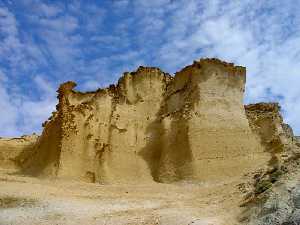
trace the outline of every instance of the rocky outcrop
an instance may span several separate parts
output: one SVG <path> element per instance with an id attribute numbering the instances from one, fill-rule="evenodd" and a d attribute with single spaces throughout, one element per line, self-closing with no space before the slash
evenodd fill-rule
<path id="1" fill-rule="evenodd" d="M 246 78 L 246 68 L 215 59 L 202 59 L 183 69 L 173 77 L 157 68 L 149 67 L 140 67 L 134 72 L 126 73 L 119 79 L 118 83 L 107 88 L 85 93 L 74 90 L 76 85 L 73 81 L 62 84 L 58 90 L 58 100 L 57 110 L 44 125 L 44 130 L 31 149 L 28 159 L 21 163 L 21 172 L 37 176 L 55 177 L 105 183 L 126 183 L 171 182 L 189 179 L 203 181 L 221 180 L 247 173 L 261 167 L 272 161 L 282 159 L 278 155 L 283 153 L 293 135 L 289 133 L 290 137 L 284 136 L 291 130 L 283 124 L 278 105 L 274 104 L 243 105 L 243 100 Z"/>
<path id="2" fill-rule="evenodd" d="M 22 166 L 30 157 L 30 155 L 31 155 L 38 137 L 38 136 L 34 134 L 30 136 L 23 136 L 19 138 L 0 138 L 0 162 L 1 168 L 6 169 L 19 170 Z"/>
<path id="3" fill-rule="evenodd" d="M 299 169 L 300 162 L 299 148 L 297 156 L 293 158 L 289 161 L 282 164 L 281 168 L 262 174 L 260 177 L 255 176 L 256 182 L 255 190 L 258 190 L 258 183 L 260 187 L 264 187 L 250 197 L 246 198 L 246 202 L 242 204 L 244 210 L 240 218 L 241 224 L 252 225 L 300 225 L 300 196 Z"/>
<path id="4" fill-rule="evenodd" d="M 246 72 L 245 68 L 222 62 L 218 60 L 201 60 L 175 74 L 173 82 L 168 87 L 164 107 L 164 111 L 162 123 L 164 128 L 163 145 L 160 161 L 159 172 L 159 179 L 163 181 L 169 181 L 175 178 L 178 179 L 195 178 L 202 181 L 222 180 L 234 176 L 239 175 L 248 170 L 253 166 L 251 161 L 256 160 L 258 164 L 263 163 L 269 157 L 260 146 L 259 142 L 252 133 L 247 120 L 243 104 L 244 89 L 246 78 Z"/>
<path id="5" fill-rule="evenodd" d="M 254 133 L 258 135 L 261 143 L 266 150 L 272 154 L 272 158 L 270 162 L 271 166 L 277 166 L 283 161 L 293 155 L 293 151 L 296 147 L 297 141 L 290 126 L 284 123 L 282 117 L 280 113 L 280 106 L 276 103 L 260 103 L 247 105 L 245 107 L 250 126 Z"/>
<path id="6" fill-rule="evenodd" d="M 76 84 L 71 81 L 62 84 L 58 90 L 58 103 L 55 111 L 43 125 L 44 129 L 41 135 L 23 136 L 19 138 L 0 138 L 0 168 L 39 177 L 79 180 L 106 184 L 123 183 L 145 184 L 156 182 L 168 183 L 189 180 L 216 184 L 225 181 L 236 180 L 240 183 L 236 189 L 240 189 L 245 196 L 241 205 L 243 210 L 239 218 L 240 224 L 255 225 L 267 225 L 271 224 L 286 225 L 300 224 L 300 186 L 299 182 L 300 152 L 300 138 L 294 135 L 290 126 L 284 123 L 277 103 L 258 103 L 244 106 L 243 101 L 246 78 L 246 68 L 216 59 L 200 59 L 172 76 L 155 67 L 140 67 L 134 72 L 125 72 L 116 85 L 90 92 L 83 93 L 75 90 Z"/>
<path id="7" fill-rule="evenodd" d="M 279 105 L 276 103 L 260 103 L 245 106 L 246 112 L 250 126 L 253 131 L 259 138 L 262 145 L 271 155 L 270 161 L 266 167 L 259 168 L 254 172 L 250 190 L 245 197 L 245 202 L 241 203 L 244 210 L 241 216 L 241 223 L 249 225 L 269 225 L 273 224 L 284 225 L 295 225 L 300 224 L 299 203 L 298 199 L 300 190 L 299 181 L 300 150 L 297 138 L 293 135 L 293 131 L 287 124 L 283 123 Z"/>
<path id="8" fill-rule="evenodd" d="M 87 93 L 82 93 L 74 90 L 76 84 L 72 82 L 64 83 L 59 89 L 59 102 L 56 113 L 45 125 L 45 129 L 36 147 L 33 163 L 26 165 L 28 170 L 45 176 L 54 175 L 63 178 L 79 179 L 94 182 L 108 183 L 131 182 L 145 183 L 154 181 L 167 182 L 189 179 L 207 180 L 220 179 L 241 174 L 253 167 L 251 161 L 255 160 L 264 164 L 269 158 L 269 154 L 265 153 L 258 140 L 252 133 L 247 120 L 243 104 L 243 97 L 245 81 L 245 68 L 236 66 L 213 59 L 203 59 L 177 73 L 172 77 L 157 68 L 151 68 L 139 67 L 137 71 L 123 74 L 116 86 Z"/>

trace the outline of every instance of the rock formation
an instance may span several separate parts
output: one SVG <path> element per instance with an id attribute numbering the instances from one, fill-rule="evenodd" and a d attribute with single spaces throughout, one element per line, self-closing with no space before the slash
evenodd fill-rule
<path id="1" fill-rule="evenodd" d="M 0 138 L 0 167 L 4 169 L 17 169 L 21 167 L 25 162 L 28 157 L 27 154 L 31 154 L 31 150 L 32 150 L 38 138 L 38 136 L 34 134 L 35 135 L 29 136 L 23 136 L 19 138 Z"/>
<path id="2" fill-rule="evenodd" d="M 284 225 L 296 225 L 300 224 L 300 200 L 299 196 L 300 186 L 299 181 L 300 149 L 300 143 L 298 138 L 294 136 L 292 129 L 286 124 L 284 124 L 280 113 L 280 108 L 278 104 L 274 103 L 262 103 L 245 106 L 246 112 L 249 120 L 250 126 L 254 132 L 259 136 L 262 145 L 272 156 L 268 164 L 268 169 L 257 168 L 257 170 L 253 177 L 253 185 L 254 189 L 247 196 L 242 206 L 246 208 L 241 216 L 241 223 L 249 225 L 269 225 L 273 224 Z"/>
<path id="3" fill-rule="evenodd" d="M 22 174 L 27 174 L 38 177 L 52 177 L 106 184 L 123 183 L 143 184 L 156 182 L 169 183 L 186 180 L 206 182 L 227 180 L 236 177 L 249 176 L 249 182 L 241 185 L 247 192 L 243 206 L 245 210 L 239 221 L 249 224 L 295 224 L 295 213 L 300 210 L 299 202 L 298 183 L 292 183 L 289 189 L 279 184 L 281 179 L 283 183 L 290 176 L 296 176 L 300 155 L 300 138 L 294 136 L 292 129 L 283 122 L 278 103 L 258 103 L 244 106 L 243 101 L 246 78 L 246 68 L 216 59 L 201 59 L 172 76 L 154 67 L 140 67 L 134 72 L 127 72 L 119 79 L 118 83 L 107 88 L 85 93 L 74 90 L 76 84 L 70 81 L 61 85 L 58 90 L 58 102 L 55 113 L 43 124 L 44 129 L 41 135 L 26 136 L 11 139 L 5 138 L 0 139 L 0 168 L 10 169 Z M 273 207 L 274 201 L 282 202 L 287 201 L 287 205 Z M 287 198 L 278 200 L 279 192 Z"/>
<path id="4" fill-rule="evenodd" d="M 42 176 L 55 176 L 103 183 L 128 182 L 170 182 L 185 179 L 197 179 L 202 180 L 219 179 L 241 174 L 250 169 L 253 160 L 264 164 L 273 156 L 274 146 L 281 146 L 283 130 L 278 128 L 283 122 L 279 115 L 276 124 L 272 123 L 273 117 L 264 112 L 279 113 L 277 105 L 248 105 L 244 110 L 243 99 L 246 76 L 246 68 L 212 59 L 201 59 L 177 73 L 173 77 L 156 68 L 139 67 L 135 72 L 125 73 L 119 80 L 117 85 L 91 92 L 83 93 L 74 90 L 75 82 L 67 82 L 62 84 L 58 90 L 58 103 L 57 110 L 44 125 L 44 131 L 33 146 L 33 139 L 25 140 L 23 145 L 17 144 L 12 154 L 18 154 L 23 149 L 26 153 L 18 163 L 22 172 Z M 8 142 L 13 140 L 1 140 L 0 144 Z M 273 130 L 277 132 L 274 139 Z"/>
<path id="5" fill-rule="evenodd" d="M 103 183 L 152 182 L 170 182 L 189 179 L 207 180 L 220 179 L 241 174 L 251 168 L 253 159 L 263 164 L 269 159 L 270 155 L 261 145 L 259 139 L 251 130 L 247 119 L 243 103 L 243 99 L 246 76 L 245 68 L 215 59 L 201 59 L 177 73 L 173 77 L 156 68 L 139 67 L 136 72 L 126 73 L 119 79 L 117 86 L 112 85 L 108 88 L 86 93 L 82 93 L 74 90 L 76 84 L 72 82 L 67 82 L 61 85 L 58 91 L 58 101 L 57 110 L 44 125 L 44 131 L 35 144 L 21 166 L 23 172 L 41 176 L 55 176 Z"/>

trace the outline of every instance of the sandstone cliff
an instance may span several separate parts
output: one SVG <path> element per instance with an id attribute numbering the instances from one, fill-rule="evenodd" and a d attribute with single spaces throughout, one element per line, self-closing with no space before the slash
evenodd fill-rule
<path id="1" fill-rule="evenodd" d="M 34 147 L 35 144 L 38 137 L 36 134 L 29 136 L 23 136 L 19 138 L 0 138 L 0 168 L 7 169 L 11 169 L 15 170 L 20 168 L 20 166 L 24 164 L 30 156 L 29 156 L 31 151 Z"/>
<path id="2" fill-rule="evenodd" d="M 298 182 L 288 182 L 289 177 L 297 177 L 300 154 L 300 137 L 295 137 L 291 128 L 283 122 L 278 103 L 258 103 L 244 106 L 243 101 L 246 78 L 246 68 L 215 59 L 201 59 L 171 76 L 157 68 L 149 67 L 140 67 L 134 72 L 125 72 L 116 84 L 104 89 L 83 93 L 75 90 L 76 84 L 71 81 L 62 84 L 58 90 L 58 103 L 55 111 L 43 125 L 44 129 L 40 136 L 35 135 L 12 139 L 0 138 L 0 168 L 31 176 L 75 180 L 105 184 L 113 184 L 117 183 L 130 184 L 170 183 L 184 181 L 215 183 L 220 183 L 238 178 L 246 180 L 237 186 L 245 195 L 241 205 L 244 209 L 239 222 L 249 224 L 279 224 L 298 219 L 295 214 L 300 208 L 298 198 Z M 289 203 L 275 206 L 274 201 Z M 288 197 L 278 198 L 281 194 Z M 290 184 L 288 189 L 284 184 Z"/>
<path id="3" fill-rule="evenodd" d="M 299 203 L 299 180 L 300 150 L 299 139 L 295 137 L 292 130 L 289 125 L 285 124 L 280 113 L 280 106 L 276 103 L 259 103 L 245 106 L 246 112 L 250 126 L 254 134 L 258 136 L 261 144 L 267 152 L 271 153 L 271 157 L 267 167 L 257 167 L 255 172 L 248 174 L 252 176 L 248 184 L 249 189 L 246 193 L 244 201 L 241 205 L 244 209 L 240 216 L 240 220 L 241 224 L 254 225 L 269 225 L 273 224 L 284 225 L 296 225 L 300 224 Z M 241 185 L 244 187 L 248 185 Z"/>
<path id="4" fill-rule="evenodd" d="M 105 89 L 100 89 L 94 92 L 82 93 L 74 90 L 76 83 L 70 82 L 62 84 L 59 89 L 57 110 L 44 125 L 44 130 L 33 147 L 31 141 L 27 150 L 28 159 L 21 163 L 22 172 L 43 176 L 54 176 L 106 183 L 119 182 L 170 182 L 185 179 L 197 179 L 202 180 L 219 179 L 242 174 L 253 167 L 253 160 L 262 165 L 272 157 L 269 148 L 273 149 L 272 144 L 277 145 L 279 140 L 269 140 L 269 129 L 254 127 L 261 122 L 266 126 L 271 126 L 269 118 L 253 119 L 253 106 L 246 107 L 248 117 L 254 122 L 249 125 L 243 103 L 244 88 L 246 79 L 244 67 L 237 66 L 214 59 L 201 59 L 177 73 L 173 77 L 156 68 L 139 67 L 137 71 L 124 74 L 119 80 L 118 84 Z M 279 118 L 278 125 L 282 122 Z"/>
<path id="5" fill-rule="evenodd" d="M 118 84 L 105 89 L 100 89 L 94 92 L 82 93 L 73 89 L 76 83 L 70 82 L 62 84 L 59 89 L 57 110 L 44 125 L 44 130 L 31 151 L 31 158 L 22 164 L 22 172 L 42 176 L 55 176 L 103 183 L 128 182 L 170 182 L 189 179 L 208 180 L 221 179 L 242 174 L 253 167 L 253 160 L 262 165 L 269 160 L 270 155 L 261 144 L 250 128 L 246 115 L 243 103 L 243 99 L 246 76 L 245 68 L 215 59 L 202 59 L 176 73 L 173 77 L 156 68 L 139 67 L 136 72 L 126 73 L 119 79 Z"/>

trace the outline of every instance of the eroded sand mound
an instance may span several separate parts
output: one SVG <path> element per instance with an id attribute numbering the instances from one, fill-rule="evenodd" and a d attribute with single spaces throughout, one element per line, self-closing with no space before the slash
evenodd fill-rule
<path id="1" fill-rule="evenodd" d="M 70 81 L 62 84 L 58 90 L 58 100 L 57 111 L 43 124 L 44 130 L 40 136 L 28 136 L 16 139 L 0 139 L 0 168 L 5 169 L 12 169 L 19 174 L 64 181 L 89 182 L 109 185 L 118 184 L 122 190 L 127 184 L 138 192 L 142 186 L 158 191 L 156 195 L 146 195 L 145 199 L 157 198 L 166 194 L 169 187 L 174 199 L 165 201 L 176 205 L 176 210 L 186 210 L 191 207 L 191 217 L 186 220 L 191 222 L 202 216 L 194 213 L 198 207 L 200 212 L 209 218 L 207 223 L 202 219 L 192 224 L 221 224 L 230 219 L 231 224 L 238 223 L 238 215 L 242 213 L 239 205 L 245 198 L 244 194 L 254 192 L 252 199 L 266 190 L 260 190 L 259 182 L 254 183 L 253 175 L 271 183 L 274 172 L 292 158 L 299 149 L 297 140 L 289 126 L 283 123 L 278 104 L 264 103 L 243 106 L 243 100 L 246 78 L 246 68 L 213 59 L 202 59 L 183 69 L 173 77 L 157 68 L 140 67 L 134 72 L 124 74 L 115 85 L 92 92 L 84 93 L 74 90 L 76 84 Z M 191 200 L 192 207 L 175 194 L 182 192 L 185 188 L 199 194 L 199 200 Z M 20 182 L 18 177 L 13 178 L 1 178 L 5 184 L 2 194 L 15 182 Z M 163 208 L 165 219 L 173 215 L 175 211 L 166 212 L 171 207 L 167 204 Z M 124 223 L 119 220 L 113 224 L 129 224 L 130 214 L 128 214 Z M 192 194 L 185 194 L 188 199 L 198 198 Z M 32 182 L 26 180 L 24 186 L 25 190 Z M 175 224 L 174 219 L 161 224 Z M 38 186 L 48 189 L 47 184 L 43 183 Z M 215 203 L 210 203 L 210 199 L 217 199 Z M 77 195 L 82 197 L 82 193 L 74 191 Z M 59 196 L 58 192 L 54 191 L 53 196 Z M 220 215 L 211 218 L 216 212 Z M 56 220 L 49 219 L 50 224 Z M 35 197 L 30 194 L 29 199 Z M 129 209 L 131 205 L 125 205 Z M 151 220 L 150 224 L 156 224 Z"/>

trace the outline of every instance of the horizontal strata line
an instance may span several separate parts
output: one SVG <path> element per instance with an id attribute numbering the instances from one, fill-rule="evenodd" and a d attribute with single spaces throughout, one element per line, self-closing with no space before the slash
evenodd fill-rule
<path id="1" fill-rule="evenodd" d="M 266 154 L 267 155 L 270 153 L 266 152 L 252 152 L 251 154 L 247 154 L 237 155 L 233 156 L 233 155 L 224 156 L 224 157 L 219 156 L 215 157 L 211 157 L 199 158 L 195 158 L 195 160 L 204 160 L 219 159 L 226 159 L 235 158 L 242 157 L 253 156 Z"/>

